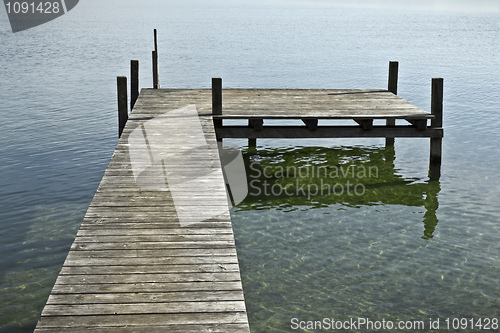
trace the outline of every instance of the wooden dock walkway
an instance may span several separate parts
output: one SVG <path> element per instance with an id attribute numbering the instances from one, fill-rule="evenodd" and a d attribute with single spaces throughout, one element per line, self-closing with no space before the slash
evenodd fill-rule
<path id="1" fill-rule="evenodd" d="M 430 177 L 437 180 L 440 174 L 442 129 L 442 79 L 432 79 L 432 109 L 430 114 L 397 96 L 393 73 L 389 75 L 389 89 L 226 89 L 222 91 L 222 80 L 214 77 L 211 89 L 143 89 L 138 99 L 132 98 L 133 112 L 127 116 L 126 80 L 119 80 L 120 139 L 95 196 L 91 203 L 36 328 L 36 332 L 81 332 L 91 330 L 112 332 L 249 332 L 249 328 L 235 244 L 228 207 L 228 197 L 217 144 L 225 138 L 314 138 L 379 137 L 386 138 L 389 145 L 394 137 L 411 137 L 430 138 Z M 264 124 L 265 119 L 286 119 L 297 120 L 295 125 Z M 322 121 L 351 120 L 351 125 L 322 124 Z M 237 125 L 224 124 L 229 119 L 242 119 L 248 123 Z M 132 82 L 132 87 L 138 87 L 138 82 Z M 405 124 L 396 124 L 398 118 Z"/>
<path id="2" fill-rule="evenodd" d="M 91 330 L 107 332 L 249 332 L 249 328 L 225 187 L 211 114 L 204 114 L 208 92 L 181 91 L 174 97 L 162 90 L 143 90 L 131 114 L 95 196 L 92 201 L 39 321 L 36 332 L 79 332 Z"/>

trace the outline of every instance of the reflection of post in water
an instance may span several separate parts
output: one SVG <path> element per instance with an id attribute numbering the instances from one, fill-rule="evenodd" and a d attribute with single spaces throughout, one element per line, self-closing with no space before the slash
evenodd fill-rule
<path id="1" fill-rule="evenodd" d="M 425 201 L 425 205 L 426 211 L 424 215 L 424 236 L 421 238 L 428 239 L 433 238 L 433 234 L 436 227 L 438 223 L 438 219 L 436 213 L 439 205 L 438 200 L 438 195 L 440 191 L 440 181 L 429 181 L 427 184 L 427 188 Z"/>
<path id="2" fill-rule="evenodd" d="M 385 147 L 381 149 L 381 152 L 384 158 L 386 165 L 387 163 L 387 168 L 394 170 L 395 168 L 395 163 L 394 165 L 395 157 L 395 149 L 394 145 L 386 145 Z"/>
<path id="3" fill-rule="evenodd" d="M 401 205 L 427 208 L 424 217 L 424 239 L 431 238 L 437 225 L 436 211 L 438 207 L 437 197 L 440 189 L 438 181 L 416 182 L 414 178 L 407 179 L 400 175 L 394 164 L 395 158 L 394 145 L 383 147 L 339 147 L 335 148 L 317 147 L 274 148 L 250 147 L 242 152 L 247 171 L 248 195 L 237 207 L 241 210 L 266 209 L 286 209 L 298 206 L 322 207 L 338 204 L 354 207 L 376 205 Z"/>

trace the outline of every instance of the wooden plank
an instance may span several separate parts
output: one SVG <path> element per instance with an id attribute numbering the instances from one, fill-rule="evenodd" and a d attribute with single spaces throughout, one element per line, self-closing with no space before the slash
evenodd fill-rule
<path id="1" fill-rule="evenodd" d="M 109 221 L 103 220 L 93 221 L 87 218 L 81 225 L 80 230 L 91 229 L 116 229 L 114 228 L 123 229 L 174 229 L 179 227 L 178 222 L 168 223 L 170 222 L 157 222 L 159 223 L 151 222 L 123 221 Z M 199 223 L 195 225 L 190 225 L 190 228 L 196 227 L 197 228 L 232 228 L 231 222 L 227 221 L 218 221 L 216 222 L 205 222 Z"/>
<path id="2" fill-rule="evenodd" d="M 70 319 L 66 316 L 42 316 L 39 322 L 39 326 L 43 328 L 82 328 L 87 327 L 101 329 L 104 327 L 137 327 L 145 326 L 170 327 L 170 325 L 198 325 L 198 326 L 216 324 L 247 324 L 247 319 L 246 312 L 225 312 L 223 313 L 185 313 L 163 314 L 118 315 L 73 316 Z"/>
<path id="3" fill-rule="evenodd" d="M 116 283 L 80 284 L 82 285 L 74 284 L 67 285 L 63 284 L 56 284 L 52 290 L 52 294 L 75 294 L 98 293 L 120 293 L 173 292 L 202 291 L 242 291 L 241 283 L 237 281 L 213 281 L 209 282 L 186 282 L 164 283 Z"/>
<path id="4" fill-rule="evenodd" d="M 241 292 L 237 291 L 198 291 L 194 292 L 173 292 L 151 293 L 126 293 L 104 294 L 79 294 L 57 295 L 51 295 L 46 304 L 56 305 L 73 304 L 125 304 L 150 303 L 191 302 L 203 301 L 207 302 L 216 301 L 244 301 L 243 296 Z"/>
<path id="5" fill-rule="evenodd" d="M 146 326 L 120 326 L 98 327 L 57 327 L 57 332 L 85 333 L 95 331 L 109 333 L 143 333 L 141 332 L 150 333 L 161 333 L 165 332 L 176 333 L 202 333 L 206 332 L 215 333 L 232 333 L 248 331 L 248 324 L 223 323 L 225 324 L 207 324 L 199 325 L 191 324 L 181 325 L 183 324 L 175 325 L 157 325 L 149 324 Z M 38 328 L 36 332 L 53 332 L 55 328 Z"/>
<path id="6" fill-rule="evenodd" d="M 218 248 L 212 249 L 208 248 L 194 249 L 185 249 L 174 248 L 170 249 L 163 249 L 162 251 L 154 250 L 142 250 L 144 249 L 137 250 L 133 249 L 117 250 L 96 250 L 94 251 L 86 249 L 72 251 L 71 258 L 134 258 L 142 257 L 140 258 L 169 257 L 182 257 L 223 256 L 236 255 L 236 250 L 233 248 Z"/>
<path id="7" fill-rule="evenodd" d="M 230 240 L 226 241 L 209 241 L 201 242 L 203 241 L 180 242 L 136 242 L 124 244 L 125 243 L 89 243 L 81 242 L 78 240 L 73 243 L 71 250 L 76 251 L 83 250 L 87 251 L 106 250 L 153 250 L 178 249 L 207 249 L 230 248 L 234 247 L 234 242 Z"/>
<path id="8" fill-rule="evenodd" d="M 233 233 L 231 228 L 198 228 L 194 229 L 190 228 L 156 228 L 152 229 L 148 228 L 138 228 L 133 231 L 133 234 L 137 236 L 152 235 L 212 235 L 216 234 L 220 235 L 227 234 L 232 235 Z M 95 228 L 91 229 L 80 229 L 77 234 L 77 237 L 111 236 L 127 236 L 131 234 L 130 229 L 120 229 L 114 228 L 110 229 L 104 228 Z"/>
<path id="9" fill-rule="evenodd" d="M 173 302 L 163 303 L 159 302 L 153 303 L 117 304 L 102 304 L 62 305 L 56 305 L 48 304 L 43 311 L 44 316 L 60 315 L 62 312 L 66 316 L 112 315 L 120 315 L 139 314 L 146 313 L 151 314 L 186 313 L 241 312 L 245 312 L 245 306 L 243 301 L 219 301 L 203 302 Z"/>
<path id="10" fill-rule="evenodd" d="M 170 257 L 132 258 L 81 258 L 72 256 L 67 258 L 64 264 L 66 266 L 130 266 L 168 265 L 195 265 L 218 264 L 222 265 L 227 264 L 238 264 L 237 256 L 225 256 L 209 257 L 205 256 L 191 257 Z"/>
<path id="11" fill-rule="evenodd" d="M 116 265 L 100 266 L 98 272 L 100 274 L 123 274 L 127 273 L 132 274 L 142 274 L 146 272 L 151 274 L 168 272 L 171 273 L 183 273 L 196 272 L 200 273 L 215 272 L 238 272 L 239 268 L 237 264 L 230 264 L 227 263 L 223 264 L 200 264 L 190 265 L 186 264 L 172 265 L 148 265 L 150 266 L 142 265 Z M 96 274 L 95 267 L 85 266 L 65 266 L 60 270 L 60 275 Z"/>
<path id="12" fill-rule="evenodd" d="M 138 235 L 117 236 L 113 235 L 97 236 L 82 236 L 76 237 L 75 241 L 78 242 L 106 243 L 107 242 L 111 243 L 116 242 L 120 243 L 125 242 L 175 242 L 198 241 L 229 241 L 234 240 L 234 236 L 228 232 L 224 234 L 215 234 L 201 235 L 197 234 L 193 235 L 144 235 L 136 236 Z"/>
<path id="13" fill-rule="evenodd" d="M 65 275 L 60 275 L 55 284 L 62 285 L 68 285 L 77 284 L 81 285 L 86 284 L 90 284 L 109 283 L 106 281 L 114 281 L 118 284 L 117 279 L 119 279 L 120 283 L 150 283 L 148 282 L 159 283 L 188 282 L 211 282 L 234 281 L 239 281 L 240 277 L 239 272 L 227 272 L 205 273 L 198 273 L 192 272 L 182 273 L 177 272 L 173 273 L 152 273 L 130 274 L 119 274 L 119 277 L 115 274 L 107 274 Z"/>

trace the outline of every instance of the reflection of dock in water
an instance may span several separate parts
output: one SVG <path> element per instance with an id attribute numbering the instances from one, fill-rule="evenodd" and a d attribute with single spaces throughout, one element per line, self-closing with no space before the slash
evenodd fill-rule
<path id="1" fill-rule="evenodd" d="M 251 191 L 246 181 L 240 152 L 224 161 L 225 171 L 223 175 L 217 142 L 227 138 L 248 138 L 252 147 L 258 138 L 382 137 L 387 139 L 387 148 L 359 152 L 375 158 L 383 158 L 391 166 L 394 155 L 391 145 L 395 137 L 431 138 L 431 179 L 439 179 L 442 130 L 441 118 L 442 80 L 433 80 L 432 113 L 428 113 L 395 95 L 394 62 L 387 90 L 284 90 L 230 89 L 222 91 L 221 79 L 213 79 L 213 89 L 143 89 L 139 97 L 132 91 L 133 111 L 128 119 L 126 107 L 126 80 L 119 78 L 120 139 L 96 194 L 92 201 L 38 323 L 36 332 L 94 330 L 127 332 L 148 331 L 193 332 L 203 331 L 224 332 L 248 332 L 249 328 L 227 199 L 237 204 Z M 391 198 L 385 191 L 402 190 L 418 205 L 423 205 L 427 209 L 424 235 L 431 238 L 436 222 L 438 183 L 412 184 L 396 175 L 393 166 L 384 171 L 384 182 L 367 177 L 364 183 L 368 196 L 356 198 L 321 196 L 319 204 L 341 202 L 353 204 L 369 204 L 376 200 L 388 203 L 395 201 L 404 204 L 404 194 Z M 296 126 L 268 126 L 265 119 L 296 119 Z M 330 121 L 352 119 L 352 125 L 323 125 L 325 118 Z M 237 126 L 224 124 L 225 119 L 242 119 L 247 123 Z M 248 196 L 241 205 L 252 204 L 252 198 Z M 134 78 L 132 88 L 139 86 Z M 225 181 L 229 183 L 227 195 Z"/>
<path id="2" fill-rule="evenodd" d="M 438 221 L 436 215 L 438 204 L 437 196 L 440 190 L 439 180 L 425 182 L 413 178 L 407 179 L 400 175 L 394 164 L 395 156 L 394 146 L 378 147 L 365 147 L 355 146 L 326 148 L 322 147 L 268 148 L 249 148 L 243 151 L 243 157 L 246 164 L 248 195 L 238 206 L 238 210 L 269 209 L 278 209 L 285 210 L 304 205 L 316 208 L 339 204 L 352 207 L 379 205 L 399 205 L 421 207 L 426 209 L 424 216 L 424 238 L 431 238 Z"/>

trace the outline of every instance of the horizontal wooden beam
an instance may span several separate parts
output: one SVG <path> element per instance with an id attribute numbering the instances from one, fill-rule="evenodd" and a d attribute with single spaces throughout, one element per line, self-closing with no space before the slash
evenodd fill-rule
<path id="1" fill-rule="evenodd" d="M 431 114 L 417 114 L 413 115 L 409 114 L 392 115 L 388 113 L 373 114 L 365 113 L 360 113 L 356 114 L 354 112 L 343 114 L 336 112 L 316 112 L 313 116 L 308 116 L 305 110 L 302 115 L 297 112 L 292 114 L 284 112 L 280 113 L 276 112 L 272 114 L 265 114 L 263 110 L 256 111 L 251 114 L 236 114 L 235 111 L 229 109 L 224 111 L 226 112 L 220 115 L 214 114 L 214 119 L 230 119 L 235 120 L 256 119 L 269 119 L 292 120 L 296 119 L 304 121 L 309 120 L 325 119 L 334 120 L 347 120 L 345 119 L 360 120 L 368 119 L 377 120 L 393 120 L 400 119 L 409 121 L 422 119 L 423 120 L 436 118 Z"/>
<path id="2" fill-rule="evenodd" d="M 406 137 L 439 138 L 443 137 L 443 128 L 429 128 L 420 130 L 412 126 L 397 126 L 393 127 L 379 126 L 374 126 L 369 131 L 365 130 L 359 126 L 320 126 L 315 130 L 311 130 L 306 127 L 298 126 L 264 126 L 260 131 L 246 126 L 224 126 L 216 129 L 216 134 L 217 138 L 352 138 L 361 137 L 359 138 L 378 137 L 384 138 L 391 137 Z"/>

